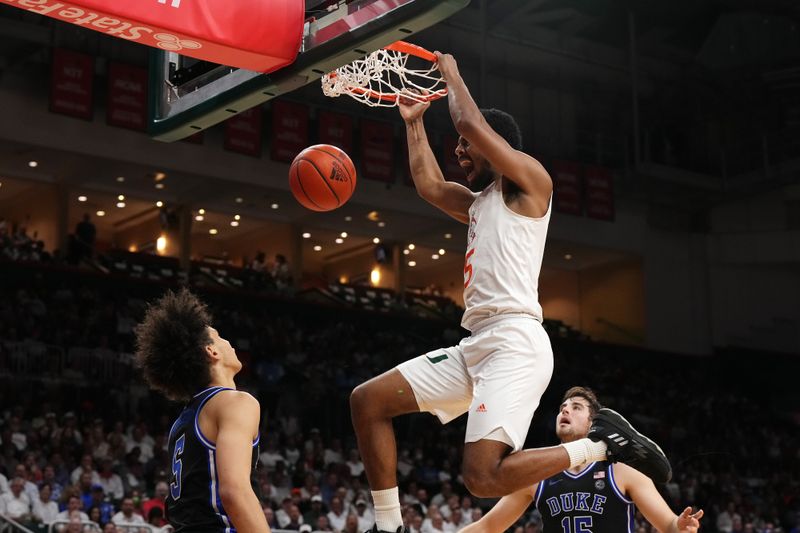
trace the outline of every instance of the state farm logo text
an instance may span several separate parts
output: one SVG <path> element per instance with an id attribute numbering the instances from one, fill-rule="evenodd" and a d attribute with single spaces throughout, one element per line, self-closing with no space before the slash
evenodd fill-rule
<path id="1" fill-rule="evenodd" d="M 146 44 L 170 51 L 189 50 L 195 50 L 203 47 L 202 43 L 159 31 L 136 22 L 131 22 L 115 16 L 91 11 L 62 2 L 50 0 L 0 0 L 0 3 L 10 4 L 35 13 L 44 15 L 77 25 L 87 27 L 117 37 L 133 41 L 141 41 Z M 158 0 L 159 4 L 167 4 L 176 8 L 180 6 L 181 0 Z M 155 4 L 154 9 L 164 9 Z"/>

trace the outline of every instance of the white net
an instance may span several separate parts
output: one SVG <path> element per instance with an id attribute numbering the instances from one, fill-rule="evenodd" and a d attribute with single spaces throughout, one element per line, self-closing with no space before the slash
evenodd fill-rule
<path id="1" fill-rule="evenodd" d="M 395 107 L 400 95 L 419 102 L 424 102 L 443 97 L 447 94 L 446 82 L 439 76 L 437 63 L 425 62 L 430 66 L 417 69 L 409 68 L 408 63 L 410 55 L 404 52 L 390 49 L 379 49 L 363 58 L 323 76 L 322 81 L 323 92 L 326 96 L 335 97 L 346 94 L 363 103 L 375 107 Z"/>

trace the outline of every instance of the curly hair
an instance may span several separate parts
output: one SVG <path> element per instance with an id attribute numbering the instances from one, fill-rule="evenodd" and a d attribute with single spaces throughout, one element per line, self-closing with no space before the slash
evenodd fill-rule
<path id="1" fill-rule="evenodd" d="M 562 399 L 562 403 L 574 397 L 580 397 L 586 400 L 588 404 L 590 412 L 590 416 L 593 418 L 594 416 L 602 407 L 593 390 L 586 387 L 574 386 L 567 390 Z"/>
<path id="2" fill-rule="evenodd" d="M 136 364 L 142 371 L 146 382 L 153 388 L 172 400 L 185 401 L 211 381 L 210 367 L 205 348 L 212 343 L 208 328 L 211 318 L 206 306 L 193 294 L 185 288 L 176 293 L 169 291 L 160 299 L 148 307 L 143 320 L 136 328 Z"/>
<path id="3" fill-rule="evenodd" d="M 516 150 L 522 150 L 522 135 L 521 130 L 514 118 L 509 114 L 494 107 L 489 109 L 480 109 L 480 111 L 487 122 L 493 130 L 506 140 L 510 146 Z"/>

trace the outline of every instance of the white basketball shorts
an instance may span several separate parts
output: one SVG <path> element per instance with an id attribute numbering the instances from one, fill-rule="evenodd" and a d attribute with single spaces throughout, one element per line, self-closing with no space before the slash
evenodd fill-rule
<path id="1" fill-rule="evenodd" d="M 504 442 L 518 452 L 522 448 L 534 413 L 551 378 L 553 370 L 553 355 L 549 338 L 540 322 L 526 315 L 504 316 L 500 315 L 486 320 L 456 346 L 435 350 L 400 364 L 397 368 L 411 386 L 420 410 L 434 414 L 445 424 L 468 411 L 465 442 L 473 442 L 487 438 Z"/>

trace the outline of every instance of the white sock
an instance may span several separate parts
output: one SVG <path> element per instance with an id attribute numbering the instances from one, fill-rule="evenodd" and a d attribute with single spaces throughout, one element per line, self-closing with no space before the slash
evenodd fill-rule
<path id="1" fill-rule="evenodd" d="M 403 526 L 398 487 L 371 492 L 374 503 L 377 529 L 385 532 L 395 533 L 399 527 Z"/>
<path id="2" fill-rule="evenodd" d="M 606 455 L 607 447 L 606 443 L 602 441 L 596 442 L 588 438 L 584 438 L 576 441 L 561 444 L 570 456 L 570 468 L 576 467 L 589 462 L 606 460 Z"/>

